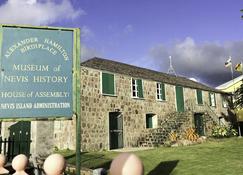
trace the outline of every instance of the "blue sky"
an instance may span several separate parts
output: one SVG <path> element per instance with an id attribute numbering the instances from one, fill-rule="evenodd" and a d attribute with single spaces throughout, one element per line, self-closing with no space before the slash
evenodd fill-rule
<path id="1" fill-rule="evenodd" d="M 240 11 L 243 7 L 243 0 L 237 0 L 231 1 L 229 0 L 4 0 L 0 2 L 0 23 L 9 23 L 71 27 L 77 27 L 81 28 L 82 34 L 81 38 L 82 50 L 82 61 L 97 56 L 159 71 L 166 72 L 169 66 L 169 56 L 172 56 L 173 65 L 178 75 L 195 78 L 204 83 L 214 86 L 221 84 L 231 78 L 230 70 L 224 67 L 224 63 L 229 56 L 232 56 L 232 60 L 234 65 L 243 59 L 243 21 L 240 17 L 243 15 Z"/>

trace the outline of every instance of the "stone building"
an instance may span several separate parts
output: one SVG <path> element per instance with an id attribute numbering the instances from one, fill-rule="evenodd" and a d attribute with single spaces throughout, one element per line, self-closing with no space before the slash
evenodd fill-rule
<path id="1" fill-rule="evenodd" d="M 100 58 L 94 58 L 81 63 L 81 85 L 80 89 L 81 107 L 81 151 L 107 150 L 125 147 L 154 146 L 159 145 L 165 142 L 170 132 L 174 131 L 181 135 L 186 128 L 195 127 L 198 135 L 211 135 L 212 124 L 218 124 L 223 121 L 223 116 L 227 116 L 227 105 L 225 101 L 227 94 L 215 89 L 183 77 L 178 77 L 151 70 Z M 46 154 L 55 147 L 62 149 L 75 149 L 75 145 L 76 121 L 74 116 L 73 120 L 47 121 L 34 121 L 30 123 L 30 128 L 31 137 L 31 152 L 39 155 Z M 9 124 L 3 125 L 2 132 L 8 133 Z"/>
<path id="2" fill-rule="evenodd" d="M 221 123 L 223 116 L 227 116 L 227 107 L 226 100 L 227 94 L 215 89 L 183 77 L 178 77 L 151 70 L 100 58 L 94 58 L 81 63 L 81 146 L 83 151 L 88 150 L 99 150 L 103 149 L 107 150 L 125 147 L 154 146 L 161 144 L 167 139 L 168 135 L 171 131 L 182 132 L 187 128 L 194 127 L 199 135 L 210 135 L 212 125 Z"/>

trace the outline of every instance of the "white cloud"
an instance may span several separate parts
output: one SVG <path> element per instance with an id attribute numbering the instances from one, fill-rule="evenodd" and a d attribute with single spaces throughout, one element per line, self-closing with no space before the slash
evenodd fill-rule
<path id="1" fill-rule="evenodd" d="M 44 25 L 51 24 L 58 21 L 63 19 L 67 20 L 72 20 L 76 18 L 81 15 L 83 15 L 86 13 L 84 11 L 80 9 L 76 10 L 72 5 L 69 0 L 63 0 L 59 3 L 55 3 L 55 1 L 48 0 L 43 2 L 42 0 L 42 2 L 35 0 L 8 0 L 8 1 L 0 6 L 0 23 L 3 23 L 10 24 L 8 23 L 19 24 Z"/>
<path id="2" fill-rule="evenodd" d="M 102 55 L 98 52 L 98 51 L 93 48 L 88 47 L 84 45 L 81 45 L 81 62 L 82 62 L 86 60 L 94 57 L 98 57 Z"/>
<path id="3" fill-rule="evenodd" d="M 89 27 L 85 26 L 84 26 L 82 27 L 81 28 L 81 38 L 86 39 L 86 40 L 94 37 L 94 34 Z"/>
<path id="4" fill-rule="evenodd" d="M 167 72 L 169 65 L 169 56 L 172 55 L 173 66 L 177 74 L 189 77 L 194 77 L 198 78 L 203 81 L 210 84 L 215 85 L 224 81 L 230 77 L 230 71 L 224 67 L 224 63 L 230 54 L 232 56 L 234 65 L 242 60 L 243 60 L 243 41 L 235 41 L 223 43 L 211 42 L 197 43 L 192 37 L 188 37 L 183 40 L 175 42 L 169 47 L 165 47 L 164 45 L 160 44 L 150 49 L 150 56 L 153 60 L 155 65 L 159 65 L 161 70 L 164 72 Z"/>

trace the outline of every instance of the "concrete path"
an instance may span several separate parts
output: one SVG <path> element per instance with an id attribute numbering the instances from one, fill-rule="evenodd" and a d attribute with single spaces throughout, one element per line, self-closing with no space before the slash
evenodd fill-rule
<path id="1" fill-rule="evenodd" d="M 115 149 L 110 151 L 121 152 L 133 152 L 145 150 L 155 149 L 152 147 L 131 147 L 133 148 L 129 148 Z"/>

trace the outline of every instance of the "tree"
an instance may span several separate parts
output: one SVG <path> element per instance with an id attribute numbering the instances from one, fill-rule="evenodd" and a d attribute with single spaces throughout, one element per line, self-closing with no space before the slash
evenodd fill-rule
<path id="1" fill-rule="evenodd" d="M 241 84 L 241 86 L 235 91 L 234 96 L 234 109 L 239 109 L 243 108 L 243 84 Z"/>
<path id="2" fill-rule="evenodd" d="M 236 113 L 238 128 L 240 138 L 241 136 L 241 130 L 240 123 L 240 119 L 242 119 L 243 115 L 243 83 L 242 83 L 239 88 L 235 91 L 234 96 L 234 109 Z"/>

